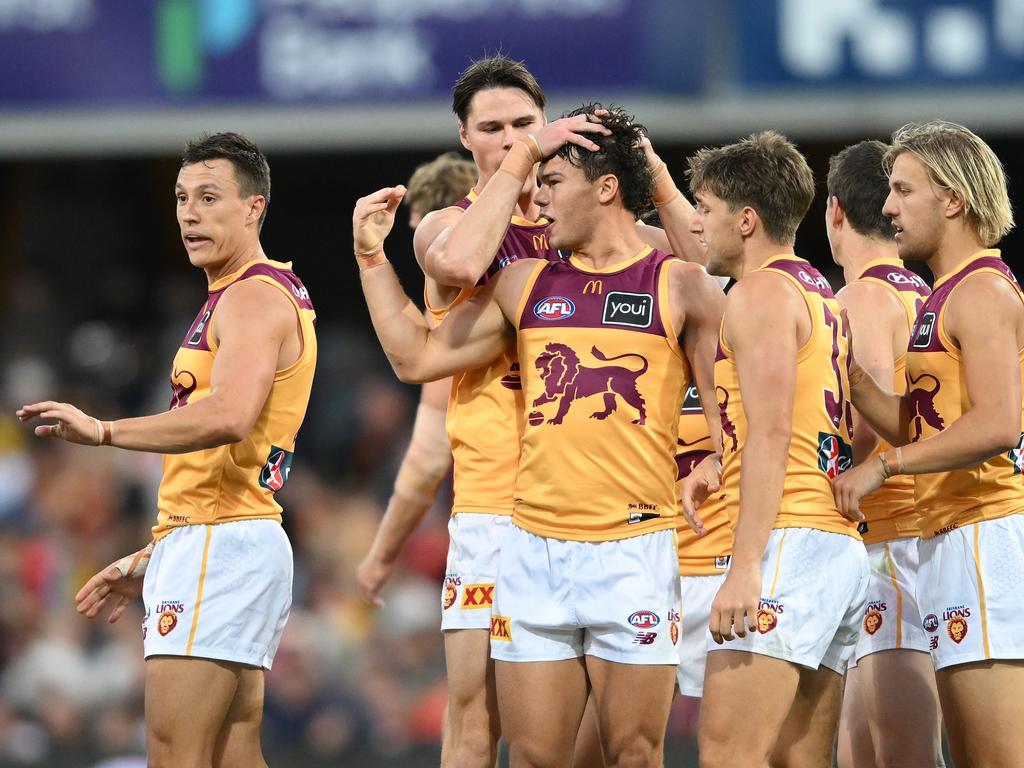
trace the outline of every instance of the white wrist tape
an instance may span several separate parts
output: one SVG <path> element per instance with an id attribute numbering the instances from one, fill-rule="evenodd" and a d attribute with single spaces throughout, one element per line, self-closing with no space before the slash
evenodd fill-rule
<path id="1" fill-rule="evenodd" d="M 154 543 L 150 542 L 145 548 L 131 555 L 125 556 L 113 564 L 118 570 L 123 578 L 136 578 L 144 575 L 148 566 L 154 547 Z"/>

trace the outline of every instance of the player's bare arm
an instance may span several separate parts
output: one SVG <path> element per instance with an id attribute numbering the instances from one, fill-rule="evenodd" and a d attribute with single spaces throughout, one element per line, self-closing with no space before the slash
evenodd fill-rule
<path id="1" fill-rule="evenodd" d="M 842 289 L 836 297 L 845 314 L 850 335 L 856 342 L 855 356 L 860 369 L 883 387 L 889 388 L 894 376 L 894 336 L 899 336 L 900 343 L 906 331 L 906 322 L 904 310 L 890 291 L 882 286 L 864 282 L 853 282 Z M 878 436 L 865 419 L 855 419 L 853 440 L 854 462 L 858 464 L 871 454 L 878 442 Z M 906 441 L 904 432 L 884 435 L 891 444 L 898 445 Z"/>
<path id="2" fill-rule="evenodd" d="M 724 336 L 735 357 L 743 408 L 749 425 L 740 477 L 740 507 L 735 529 L 732 560 L 728 575 L 712 605 L 710 629 L 715 642 L 732 639 L 733 635 L 744 636 L 747 627 L 754 631 L 762 586 L 760 566 L 767 542 L 779 511 L 786 473 L 796 387 L 797 352 L 810 333 L 810 317 L 805 304 L 794 288 L 782 277 L 768 273 L 752 273 L 734 286 L 727 302 L 724 323 Z"/>
<path id="3" fill-rule="evenodd" d="M 369 551 L 357 568 L 356 577 L 360 595 L 366 602 L 377 607 L 384 607 L 379 593 L 393 573 L 397 559 L 409 537 L 418 526 L 433 501 L 439 486 L 451 465 L 451 451 L 445 427 L 445 418 L 451 382 L 448 378 L 424 384 L 414 423 L 411 441 L 400 468 L 386 510 Z"/>
<path id="4" fill-rule="evenodd" d="M 569 142 L 592 151 L 598 148 L 586 134 L 608 134 L 608 130 L 592 116 L 580 115 L 554 121 L 524 139 L 514 141 L 498 171 L 487 182 L 474 203 L 465 211 L 449 208 L 428 215 L 417 229 L 414 239 L 414 249 L 424 273 L 439 285 L 457 288 L 474 286 L 486 270 L 500 246 L 526 183 L 533 176 L 535 164 Z M 449 292 L 448 301 L 455 297 Z"/>
<path id="5" fill-rule="evenodd" d="M 671 306 L 675 326 L 680 335 L 680 343 L 692 370 L 701 399 L 710 435 L 717 449 L 721 451 L 721 422 L 716 403 L 714 379 L 714 364 L 722 318 L 725 310 L 726 298 L 717 281 L 708 274 L 702 265 L 694 263 L 673 263 L 670 268 Z"/>
<path id="6" fill-rule="evenodd" d="M 902 473 L 917 474 L 947 471 L 974 466 L 1015 446 L 1020 438 L 1020 406 L 1022 399 L 1020 356 L 1024 341 L 1024 307 L 1010 285 L 999 276 L 980 274 L 959 286 L 947 304 L 943 319 L 945 331 L 961 349 L 970 409 L 940 433 L 901 448 L 899 461 L 890 451 L 889 466 Z M 840 512 L 849 519 L 861 520 L 859 500 L 880 486 L 886 475 L 881 460 L 857 467 L 834 480 L 833 487 Z"/>
<path id="7" fill-rule="evenodd" d="M 700 264 L 706 264 L 707 259 L 706 250 L 698 238 L 690 229 L 694 208 L 692 204 L 676 185 L 666 164 L 655 151 L 649 138 L 645 137 L 641 142 L 654 180 L 653 201 L 658 213 L 663 229 L 639 223 L 641 237 L 650 245 L 661 250 L 672 253 L 682 259 Z"/>
<path id="8" fill-rule="evenodd" d="M 397 376 L 403 381 L 417 383 L 436 379 L 491 362 L 508 349 L 514 338 L 514 329 L 506 317 L 514 316 L 526 278 L 533 266 L 528 261 L 518 262 L 503 270 L 478 293 L 454 307 L 437 328 L 432 329 L 403 290 L 383 251 L 383 243 L 394 222 L 394 212 L 404 194 L 404 186 L 383 189 L 358 200 L 353 216 L 354 247 L 364 293 L 377 336 Z"/>
<path id="9" fill-rule="evenodd" d="M 36 436 L 57 438 L 86 445 L 108 444 L 130 450 L 164 453 L 185 453 L 237 442 L 250 432 L 269 394 L 275 373 L 295 361 L 301 352 L 295 308 L 278 289 L 257 281 L 244 281 L 231 286 L 218 304 L 211 331 L 218 345 L 218 351 L 212 368 L 210 396 L 160 414 L 114 421 L 98 435 L 97 420 L 69 404 L 50 401 L 25 406 L 16 413 L 23 422 L 35 417 L 57 420 L 55 424 L 46 424 L 35 427 Z"/>

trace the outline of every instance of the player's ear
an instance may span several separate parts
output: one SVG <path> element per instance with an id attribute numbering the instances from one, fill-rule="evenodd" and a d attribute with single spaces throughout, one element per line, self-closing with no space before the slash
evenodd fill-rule
<path id="1" fill-rule="evenodd" d="M 471 147 L 469 143 L 467 131 L 466 127 L 464 123 L 460 121 L 458 125 L 459 138 L 464 148 L 470 151 L 472 151 Z"/>
<path id="2" fill-rule="evenodd" d="M 619 179 L 613 174 L 604 174 L 595 182 L 597 188 L 599 201 L 603 204 L 609 203 L 615 199 L 619 192 Z"/>
<path id="3" fill-rule="evenodd" d="M 258 224 L 266 208 L 267 202 L 265 197 L 261 195 L 254 195 L 249 200 L 249 210 L 246 217 L 246 225 Z"/>
<path id="4" fill-rule="evenodd" d="M 745 206 L 738 212 L 738 223 L 739 233 L 744 237 L 748 237 L 753 234 L 759 221 L 759 217 L 755 209 L 750 206 Z"/>
<path id="5" fill-rule="evenodd" d="M 827 205 L 826 214 L 829 222 L 833 228 L 838 228 L 845 219 L 845 214 L 838 198 L 834 195 L 829 197 Z"/>
<path id="6" fill-rule="evenodd" d="M 944 212 L 946 217 L 951 219 L 961 214 L 966 212 L 966 205 L 962 196 L 956 190 L 943 190 L 945 198 L 945 203 Z"/>

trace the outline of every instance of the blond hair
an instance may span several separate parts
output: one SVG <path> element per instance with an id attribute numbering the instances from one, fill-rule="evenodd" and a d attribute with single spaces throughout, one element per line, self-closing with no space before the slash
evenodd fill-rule
<path id="1" fill-rule="evenodd" d="M 419 211 L 422 215 L 452 205 L 465 197 L 479 178 L 476 167 L 471 161 L 462 158 L 455 152 L 447 152 L 428 162 L 418 166 L 409 180 L 405 202 L 414 210 Z"/>
<path id="2" fill-rule="evenodd" d="M 910 123 L 897 130 L 883 161 L 887 173 L 891 173 L 896 157 L 905 152 L 912 154 L 925 166 L 933 183 L 940 188 L 950 191 L 963 201 L 965 218 L 970 222 L 983 245 L 992 247 L 1014 228 L 1013 215 L 1007 187 L 1007 178 L 1002 164 L 990 147 L 979 137 L 964 126 L 950 122 L 937 120 L 924 123 Z"/>

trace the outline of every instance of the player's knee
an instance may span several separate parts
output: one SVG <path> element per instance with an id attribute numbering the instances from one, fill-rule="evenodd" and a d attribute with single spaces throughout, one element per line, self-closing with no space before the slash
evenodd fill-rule
<path id="1" fill-rule="evenodd" d="M 607 762 L 609 768 L 647 768 L 661 764 L 661 758 L 662 744 L 661 740 L 655 741 L 642 735 L 638 735 L 620 746 L 613 745 L 608 749 Z"/>
<path id="2" fill-rule="evenodd" d="M 755 759 L 745 750 L 728 739 L 712 739 L 702 735 L 699 741 L 699 762 L 700 768 L 735 768 L 740 765 L 751 768 L 761 768 L 768 765 L 766 755 L 762 756 L 760 760 Z"/>

